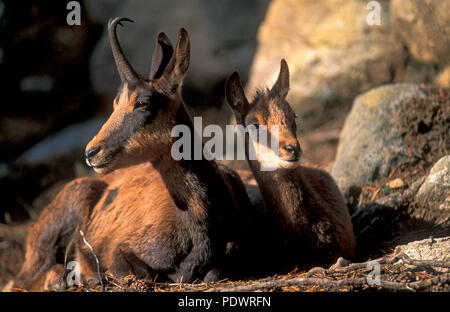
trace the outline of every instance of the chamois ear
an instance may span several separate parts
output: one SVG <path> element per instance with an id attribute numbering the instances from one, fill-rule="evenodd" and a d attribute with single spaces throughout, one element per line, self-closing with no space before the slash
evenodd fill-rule
<path id="1" fill-rule="evenodd" d="M 177 45 L 175 51 L 172 56 L 162 76 L 164 79 L 171 82 L 175 85 L 181 84 L 186 74 L 189 67 L 190 57 L 190 42 L 189 37 L 187 31 L 182 27 L 179 32 Z"/>
<path id="2" fill-rule="evenodd" d="M 149 79 L 158 79 L 163 73 L 173 54 L 173 47 L 169 39 L 165 33 L 161 31 L 158 35 L 154 52 L 152 58 L 151 68 L 150 70 Z"/>
<path id="3" fill-rule="evenodd" d="M 272 96 L 277 96 L 283 99 L 287 96 L 289 89 L 289 69 L 287 64 L 285 60 L 283 59 L 282 58 L 281 62 L 279 75 L 273 87 L 270 92 Z"/>
<path id="4" fill-rule="evenodd" d="M 226 98 L 229 105 L 233 110 L 236 114 L 240 114 L 243 118 L 248 112 L 249 108 L 249 104 L 244 92 L 241 82 L 239 74 L 236 70 L 231 75 L 226 82 Z"/>

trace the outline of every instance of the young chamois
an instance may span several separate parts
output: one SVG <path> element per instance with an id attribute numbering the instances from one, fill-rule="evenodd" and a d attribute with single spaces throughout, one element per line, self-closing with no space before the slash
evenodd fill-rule
<path id="1" fill-rule="evenodd" d="M 312 264 L 322 263 L 327 264 L 336 260 L 339 255 L 350 259 L 354 253 L 355 243 L 351 219 L 343 198 L 336 184 L 330 175 L 321 170 L 300 166 L 301 149 L 296 134 L 295 114 L 286 100 L 289 88 L 289 73 L 287 63 L 282 59 L 280 72 L 276 82 L 271 90 L 259 91 L 250 104 L 246 98 L 238 73 L 234 72 L 226 82 L 226 98 L 235 115 L 237 124 L 245 127 L 252 125 L 257 128 L 262 125 L 268 126 L 268 138 L 272 124 L 278 126 L 278 138 L 279 146 L 278 151 L 274 151 L 269 148 L 256 150 L 256 160 L 249 160 L 249 145 L 252 141 L 247 133 L 246 138 L 246 154 L 249 165 L 257 181 L 268 212 L 274 214 L 274 218 L 279 224 L 281 239 L 284 243 L 288 254 L 294 265 L 305 263 Z M 261 165 L 269 166 L 277 169 L 273 171 L 261 171 Z"/>
<path id="2" fill-rule="evenodd" d="M 37 221 L 31 228 L 27 237 L 25 261 L 13 287 L 23 287 L 29 289 L 42 289 L 43 285 L 57 283 L 54 279 L 63 268 L 62 264 L 65 251 L 67 260 L 79 261 L 82 277 L 88 278 L 97 276 L 97 268 L 93 251 L 83 241 L 80 230 L 99 259 L 101 272 L 108 271 L 119 278 L 134 273 L 137 277 L 189 282 L 198 279 L 216 279 L 218 272 L 225 267 L 237 241 L 242 237 L 239 212 L 242 207 L 250 204 L 242 182 L 237 174 L 228 169 L 219 167 L 214 161 L 202 160 L 185 160 L 175 161 L 171 156 L 171 146 L 178 138 L 171 136 L 171 129 L 178 124 L 188 125 L 194 137 L 194 128 L 189 114 L 181 97 L 181 86 L 189 66 L 190 44 L 186 30 L 180 30 L 175 51 L 165 33 L 159 34 L 155 51 L 153 55 L 149 80 L 140 77 L 130 65 L 123 53 L 117 39 L 116 28 L 123 21 L 132 21 L 126 18 L 110 19 L 108 27 L 110 44 L 121 80 L 121 84 L 114 102 L 112 114 L 95 137 L 86 146 L 86 162 L 97 172 L 106 175 L 89 178 L 80 178 L 68 183 L 56 197 L 43 211 Z"/>

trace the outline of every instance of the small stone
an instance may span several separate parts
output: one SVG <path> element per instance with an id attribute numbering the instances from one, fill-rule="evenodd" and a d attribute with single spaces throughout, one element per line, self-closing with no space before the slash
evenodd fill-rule
<path id="1" fill-rule="evenodd" d="M 439 224 L 444 227 L 450 225 L 450 219 L 448 218 L 450 207 L 450 155 L 448 155 L 443 157 L 434 164 L 430 171 L 430 174 L 420 188 L 415 198 L 420 205 L 414 209 L 413 216 L 433 224 Z"/>
<path id="2" fill-rule="evenodd" d="M 395 189 L 403 187 L 405 185 L 402 179 L 398 178 L 397 178 L 393 180 L 392 180 L 387 183 L 387 187 L 388 185 L 391 189 Z"/>
<path id="3" fill-rule="evenodd" d="M 21 91 L 26 92 L 42 92 L 44 93 L 49 92 L 52 90 L 54 82 L 52 77 L 46 76 L 42 76 L 36 75 L 38 76 L 28 76 L 23 78 L 20 82 L 20 87 Z"/>
<path id="4" fill-rule="evenodd" d="M 450 204 L 450 196 L 448 196 L 445 198 L 445 202 Z"/>
<path id="5" fill-rule="evenodd" d="M 349 265 L 349 261 L 343 258 L 344 257 L 339 257 L 336 262 L 336 263 L 332 265 L 329 269 L 332 270 L 339 268 L 341 268 L 345 267 Z"/>
<path id="6" fill-rule="evenodd" d="M 0 179 L 8 176 L 10 172 L 10 170 L 9 166 L 5 163 L 0 163 Z M 450 202 L 450 197 L 449 200 Z"/>
<path id="7" fill-rule="evenodd" d="M 435 84 L 436 84 L 442 88 L 450 88 L 450 65 L 449 65 L 441 71 L 436 77 L 435 80 Z"/>

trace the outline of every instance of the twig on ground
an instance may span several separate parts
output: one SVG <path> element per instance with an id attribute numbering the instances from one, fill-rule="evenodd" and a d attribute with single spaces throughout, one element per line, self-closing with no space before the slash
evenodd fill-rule
<path id="1" fill-rule="evenodd" d="M 79 231 L 85 244 L 91 251 L 95 259 L 97 267 L 97 271 L 101 287 L 101 291 L 104 292 L 104 286 L 100 270 L 100 265 L 99 260 L 93 249 L 93 247 L 89 244 L 85 238 L 84 234 L 81 229 L 80 231 Z"/>
<path id="2" fill-rule="evenodd" d="M 449 268 L 450 268 L 450 263 L 445 261 L 431 260 L 416 260 L 412 259 L 408 256 L 406 254 L 402 253 L 403 254 L 400 254 L 403 261 L 406 264 L 412 265 L 418 267 L 422 267 L 426 266 L 430 267 Z"/>
<path id="3" fill-rule="evenodd" d="M 330 275 L 341 273 L 357 272 L 360 269 L 368 269 L 367 265 L 371 262 L 376 262 L 380 264 L 395 264 L 401 260 L 406 264 L 413 265 L 417 267 L 433 267 L 450 268 L 450 263 L 444 261 L 422 260 L 413 260 L 403 253 L 399 253 L 389 257 L 383 257 L 373 260 L 361 263 L 357 263 L 351 264 L 345 267 L 337 267 L 332 269 L 314 268 L 307 272 L 305 277 L 297 277 L 289 279 L 281 279 L 265 281 L 259 281 L 253 284 L 230 287 L 217 287 L 206 290 L 207 291 L 228 292 L 239 291 L 253 291 L 295 286 L 319 286 L 333 289 L 337 289 L 349 286 L 359 286 L 376 287 L 382 289 L 394 291 L 416 291 L 428 287 L 442 283 L 450 283 L 450 273 L 445 273 L 423 280 L 411 282 L 400 282 L 381 280 L 379 284 L 373 283 L 368 283 L 367 276 L 363 277 L 344 278 L 337 280 L 331 279 Z M 322 278 L 311 277 L 311 275 L 318 273 L 327 276 Z"/>
<path id="4" fill-rule="evenodd" d="M 358 278 L 353 278 L 337 280 L 333 280 L 325 278 L 316 278 L 300 277 L 287 280 L 278 280 L 255 284 L 232 287 L 227 287 L 213 288 L 206 291 L 225 292 L 240 292 L 262 290 L 284 287 L 295 286 L 318 286 L 330 288 L 341 288 L 347 286 L 361 286 L 366 285 L 370 287 L 379 287 L 383 289 L 397 291 L 414 291 L 440 283 L 446 283 L 450 282 L 450 274 L 446 273 L 429 279 L 408 283 L 394 282 L 381 280 L 379 285 L 373 284 L 368 284 L 366 277 Z"/>

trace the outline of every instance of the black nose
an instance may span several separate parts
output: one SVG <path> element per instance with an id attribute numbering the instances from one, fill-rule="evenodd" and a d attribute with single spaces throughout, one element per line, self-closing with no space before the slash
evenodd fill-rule
<path id="1" fill-rule="evenodd" d="M 284 149 L 292 155 L 294 159 L 298 159 L 300 155 L 301 149 L 299 144 L 295 145 L 287 145 L 282 148 Z"/>
<path id="2" fill-rule="evenodd" d="M 91 148 L 85 152 L 85 154 L 86 158 L 90 158 L 97 154 L 98 154 L 101 149 L 101 147 L 95 147 Z"/>

